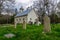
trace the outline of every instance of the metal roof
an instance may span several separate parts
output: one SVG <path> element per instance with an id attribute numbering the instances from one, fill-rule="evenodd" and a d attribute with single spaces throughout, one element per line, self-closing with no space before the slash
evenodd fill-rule
<path id="1" fill-rule="evenodd" d="M 32 9 L 28 9 L 22 12 L 23 13 L 18 13 L 15 17 L 23 16 L 28 14 Z"/>

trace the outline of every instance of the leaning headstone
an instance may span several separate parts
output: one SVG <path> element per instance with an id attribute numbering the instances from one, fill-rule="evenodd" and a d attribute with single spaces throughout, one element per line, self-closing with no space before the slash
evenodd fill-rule
<path id="1" fill-rule="evenodd" d="M 38 21 L 40 20 L 39 19 L 36 19 L 36 23 L 38 26 L 42 23 Z"/>
<path id="2" fill-rule="evenodd" d="M 51 28 L 50 27 L 50 19 L 46 14 L 43 19 L 44 19 L 44 32 L 50 32 Z"/>
<path id="3" fill-rule="evenodd" d="M 42 23 L 38 21 L 37 26 L 38 24 L 38 26 Z"/>
<path id="4" fill-rule="evenodd" d="M 23 21 L 23 29 L 26 29 L 26 23 L 27 22 Z"/>
<path id="5" fill-rule="evenodd" d="M 15 29 L 17 25 L 17 24 L 16 22 L 15 25 Z"/>

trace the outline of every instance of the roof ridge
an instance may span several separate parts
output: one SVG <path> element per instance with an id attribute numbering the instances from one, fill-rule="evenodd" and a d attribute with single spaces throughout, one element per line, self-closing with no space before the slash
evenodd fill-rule
<path id="1" fill-rule="evenodd" d="M 33 9 L 27 9 L 21 13 L 17 14 L 15 17 L 26 15 Z"/>

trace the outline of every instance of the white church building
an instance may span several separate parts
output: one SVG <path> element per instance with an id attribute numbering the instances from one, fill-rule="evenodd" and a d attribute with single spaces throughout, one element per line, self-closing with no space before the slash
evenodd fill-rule
<path id="1" fill-rule="evenodd" d="M 34 24 L 36 20 L 37 18 L 38 20 L 38 15 L 35 13 L 34 9 L 27 9 L 23 11 L 24 12 L 18 13 L 15 17 L 15 23 L 23 23 L 23 21 L 24 19 L 26 23 L 29 23 L 30 21 Z"/>

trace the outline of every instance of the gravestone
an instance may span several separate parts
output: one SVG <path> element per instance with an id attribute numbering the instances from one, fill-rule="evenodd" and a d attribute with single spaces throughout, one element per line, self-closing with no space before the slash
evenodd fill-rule
<path id="1" fill-rule="evenodd" d="M 44 19 L 44 32 L 50 32 L 51 28 L 50 27 L 50 19 L 46 14 L 43 19 Z"/>
<path id="2" fill-rule="evenodd" d="M 16 36 L 15 34 L 10 33 L 8 34 L 4 34 L 4 37 L 8 38 L 12 38 Z"/>
<path id="3" fill-rule="evenodd" d="M 37 20 L 36 18 L 36 23 L 38 27 L 41 23 L 38 18 Z"/>
<path id="4" fill-rule="evenodd" d="M 15 29 L 17 25 L 17 24 L 15 21 Z"/>
<path id="5" fill-rule="evenodd" d="M 23 29 L 26 29 L 26 23 L 23 19 Z"/>

